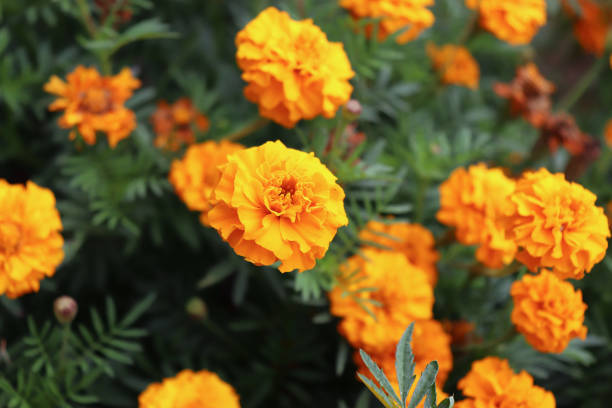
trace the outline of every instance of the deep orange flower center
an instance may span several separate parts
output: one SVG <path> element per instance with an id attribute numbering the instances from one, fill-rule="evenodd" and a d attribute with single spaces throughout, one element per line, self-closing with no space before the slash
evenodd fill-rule
<path id="1" fill-rule="evenodd" d="M 544 214 L 546 217 L 546 223 L 545 227 L 550 228 L 556 228 L 563 231 L 570 226 L 575 223 L 575 220 L 580 220 L 585 211 L 584 207 L 579 203 L 573 202 L 569 198 L 561 197 L 556 197 L 555 202 L 548 205 L 543 209 Z"/>
<path id="2" fill-rule="evenodd" d="M 22 237 L 22 232 L 20 227 L 13 223 L 9 222 L 0 223 L 0 254 L 9 255 L 15 254 L 18 250 L 20 246 Z"/>
<path id="3" fill-rule="evenodd" d="M 106 112 L 110 110 L 112 105 L 111 95 L 109 90 L 101 88 L 91 88 L 86 91 L 81 93 L 81 102 L 80 107 L 85 111 L 98 114 Z"/>
<path id="4" fill-rule="evenodd" d="M 308 197 L 311 187 L 304 183 L 298 182 L 296 178 L 290 175 L 284 175 L 282 176 L 273 176 L 271 181 L 264 193 L 264 202 L 267 209 L 272 213 L 278 216 L 283 216 L 288 218 L 294 223 L 300 214 L 311 206 L 311 201 Z"/>

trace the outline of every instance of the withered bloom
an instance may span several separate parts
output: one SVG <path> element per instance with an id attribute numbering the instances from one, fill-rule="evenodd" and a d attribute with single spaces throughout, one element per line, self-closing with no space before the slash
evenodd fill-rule
<path id="1" fill-rule="evenodd" d="M 551 152 L 555 152 L 559 146 L 564 147 L 573 156 L 584 153 L 586 146 L 593 140 L 590 136 L 582 132 L 572 115 L 565 113 L 558 114 L 551 114 L 544 119 L 541 128 L 541 141 L 547 145 Z"/>

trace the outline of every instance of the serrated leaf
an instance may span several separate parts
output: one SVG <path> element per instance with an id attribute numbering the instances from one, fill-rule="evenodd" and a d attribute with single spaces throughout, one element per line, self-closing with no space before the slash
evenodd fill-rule
<path id="1" fill-rule="evenodd" d="M 154 301 L 156 297 L 155 293 L 150 294 L 132 308 L 128 314 L 123 318 L 120 324 L 121 327 L 128 327 L 144 314 L 147 311 Z"/>
<path id="2" fill-rule="evenodd" d="M 399 406 L 404 406 L 396 394 L 390 382 L 387 377 L 384 373 L 365 351 L 360 349 L 359 352 L 362 360 L 365 364 L 370 372 L 382 387 L 386 393 L 396 401 Z"/>
<path id="3" fill-rule="evenodd" d="M 414 323 L 411 323 L 405 331 L 400 340 L 396 348 L 396 364 L 395 362 L 396 373 L 399 385 L 401 404 L 404 405 L 406 401 L 409 391 L 415 379 L 414 372 L 415 367 L 414 358 L 410 345 L 414 328 Z"/>
<path id="4" fill-rule="evenodd" d="M 411 398 L 409 404 L 407 408 L 416 408 L 418 404 L 423 398 L 428 391 L 430 386 L 435 384 L 435 380 L 438 372 L 438 365 L 437 361 L 433 361 L 428 364 L 425 369 L 422 373 L 418 381 Z"/>
<path id="5" fill-rule="evenodd" d="M 358 377 L 374 395 L 386 408 L 398 408 L 398 406 L 379 388 L 368 378 L 364 376 L 360 373 L 356 373 Z"/>

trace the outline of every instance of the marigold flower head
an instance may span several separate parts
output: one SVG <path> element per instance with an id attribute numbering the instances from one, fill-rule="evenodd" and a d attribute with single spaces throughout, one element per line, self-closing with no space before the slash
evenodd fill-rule
<path id="1" fill-rule="evenodd" d="M 259 105 L 260 115 L 288 128 L 294 127 L 297 122 L 303 119 L 311 119 L 319 115 L 329 118 L 334 116 L 338 108 L 343 105 L 350 99 L 352 88 L 349 81 L 354 75 L 348 58 L 341 43 L 328 41 L 325 33 L 310 20 L 295 21 L 285 12 L 269 7 L 263 11 L 236 36 L 237 62 L 243 72 L 242 77 L 248 84 L 244 91 L 246 98 Z"/>
<path id="2" fill-rule="evenodd" d="M 492 268 L 499 268 L 513 260 L 516 252 L 516 244 L 506 236 L 506 232 L 503 225 L 499 220 L 506 199 L 514 192 L 515 182 L 506 176 L 501 168 L 489 168 L 484 164 L 471 165 L 468 169 L 459 168 L 452 172 L 448 180 L 440 185 L 440 209 L 437 214 L 437 218 L 441 223 L 455 228 L 456 237 L 462 243 L 468 245 L 479 245 L 476 254 L 477 259 L 484 264 Z"/>
<path id="3" fill-rule="evenodd" d="M 222 172 L 219 167 L 225 164 L 229 155 L 245 148 L 242 145 L 226 141 L 208 141 L 203 143 L 190 146 L 182 159 L 173 161 L 169 175 L 169 179 L 177 194 L 190 210 L 201 212 L 200 220 L 205 225 L 209 225 L 208 218 L 208 212 L 217 202 L 213 196 L 213 192 L 220 180 Z"/>
<path id="4" fill-rule="evenodd" d="M 181 98 L 171 105 L 163 100 L 157 103 L 157 108 L 150 118 L 153 125 L 156 136 L 154 143 L 157 147 L 172 151 L 177 151 L 184 144 L 193 144 L 195 140 L 194 127 L 201 132 L 208 130 L 209 126 L 209 121 L 207 117 L 197 111 L 190 99 L 186 98 Z"/>
<path id="5" fill-rule="evenodd" d="M 208 214 L 210 223 L 233 248 L 235 252 L 256 265 L 270 265 L 280 260 L 279 271 L 286 272 L 297 269 L 301 271 L 313 268 L 317 260 L 324 256 L 338 228 L 348 224 L 343 202 L 345 195 L 343 190 L 336 182 L 336 178 L 314 155 L 286 147 L 282 142 L 276 141 L 236 152 L 228 157 L 228 162 L 222 169 L 221 179 L 214 192 L 215 206 Z"/>
<path id="6" fill-rule="evenodd" d="M 587 134 L 581 131 L 576 122 L 573 116 L 566 113 L 557 113 L 548 115 L 542 124 L 540 129 L 542 141 L 547 144 L 551 152 L 555 152 L 559 146 L 563 146 L 571 155 L 575 156 L 584 152 L 591 142 L 592 138 Z"/>
<path id="7" fill-rule="evenodd" d="M 380 19 L 378 30 L 378 39 L 382 41 L 390 35 L 404 29 L 407 29 L 397 37 L 396 41 L 401 44 L 411 41 L 418 37 L 423 31 L 432 26 L 435 20 L 434 15 L 428 7 L 434 6 L 434 0 L 340 0 L 340 5 L 344 8 L 348 10 L 355 19 Z M 368 33 L 373 33 L 373 28 L 368 25 Z"/>
<path id="8" fill-rule="evenodd" d="M 469 8 L 477 9 L 479 16 L 479 22 L 481 27 L 490 32 L 498 38 L 513 45 L 519 45 L 529 43 L 541 27 L 545 25 L 547 20 L 546 9 L 546 0 L 466 0 L 466 4 Z"/>
<path id="9" fill-rule="evenodd" d="M 431 60 L 434 68 L 439 74 L 442 83 L 452 85 L 462 85 L 477 90 L 480 76 L 479 65 L 466 47 L 447 44 L 438 48 L 434 43 L 428 43 L 427 48 L 427 53 Z"/>
<path id="10" fill-rule="evenodd" d="M 361 348 L 371 354 L 380 354 L 393 351 L 408 325 L 416 320 L 431 319 L 434 299 L 432 288 L 424 271 L 410 264 L 401 253 L 364 248 L 362 252 L 363 256 L 358 254 L 348 259 L 341 269 L 342 275 L 337 286 L 329 293 L 331 313 L 341 318 L 338 330 L 355 348 Z"/>
<path id="11" fill-rule="evenodd" d="M 451 338 L 451 343 L 458 345 L 465 345 L 469 343 L 480 341 L 481 339 L 477 338 L 475 331 L 476 327 L 474 323 L 467 321 L 463 320 L 453 321 L 447 320 L 442 321 L 443 327 L 446 333 L 448 333 Z"/>
<path id="12" fill-rule="evenodd" d="M 396 252 L 403 254 L 410 263 L 419 268 L 425 272 L 431 285 L 435 286 L 438 277 L 436 267 L 436 263 L 439 258 L 439 254 L 435 249 L 435 240 L 433 234 L 426 228 L 418 224 L 412 224 L 404 222 L 398 222 L 387 224 L 376 221 L 370 221 L 359 234 L 359 238 L 363 241 L 367 241 L 378 244 Z"/>
<path id="13" fill-rule="evenodd" d="M 586 51 L 594 54 L 600 56 L 604 54 L 607 36 L 608 32 L 612 26 L 612 8 L 609 7 L 592 0 L 578 0 L 578 4 L 580 8 L 580 12 L 576 13 L 572 4 L 566 0 L 562 3 L 567 14 L 574 19 L 574 33 L 579 43 Z"/>
<path id="14" fill-rule="evenodd" d="M 535 127 L 540 127 L 546 120 L 551 110 L 552 105 L 551 96 L 555 90 L 555 86 L 541 75 L 536 65 L 531 62 L 526 65 L 518 67 L 516 75 L 512 82 L 508 84 L 498 83 L 494 84 L 494 90 L 500 97 L 508 99 L 510 103 L 511 115 L 521 115 Z"/>
<path id="15" fill-rule="evenodd" d="M 457 408 L 518 408 L 556 408 L 554 395 L 533 383 L 533 379 L 525 370 L 516 375 L 508 364 L 507 360 L 503 360 L 496 357 L 488 357 L 473 363 L 470 372 L 458 383 L 458 387 L 468 399 L 456 403 Z"/>
<path id="16" fill-rule="evenodd" d="M 101 13 L 100 19 L 103 25 L 110 16 L 115 20 L 114 25 L 116 26 L 120 23 L 126 23 L 130 21 L 132 17 L 133 13 L 130 4 L 130 0 L 95 0 L 95 5 L 99 8 Z"/>
<path id="17" fill-rule="evenodd" d="M 189 370 L 183 370 L 174 377 L 165 379 L 160 383 L 152 383 L 139 395 L 139 408 L 240 408 L 239 398 L 232 386 L 221 380 L 217 374 L 204 370 L 196 372 Z"/>
<path id="18" fill-rule="evenodd" d="M 40 282 L 43 278 L 53 276 L 57 267 L 62 261 L 64 256 L 63 247 L 63 239 L 60 233 L 62 226 L 60 216 L 56 208 L 54 195 L 50 190 L 38 186 L 32 182 L 27 182 L 26 186 L 18 184 L 11 184 L 0 178 L 0 295 L 6 294 L 10 298 L 16 298 L 24 294 L 39 291 Z"/>
<path id="19" fill-rule="evenodd" d="M 136 126 L 136 118 L 134 112 L 124 106 L 125 101 L 131 97 L 134 90 L 140 87 L 140 81 L 134 78 L 130 69 L 125 67 L 119 74 L 112 76 L 103 76 L 94 68 L 87 68 L 79 65 L 72 73 L 68 74 L 66 83 L 57 76 L 52 76 L 44 86 L 44 91 L 60 96 L 48 108 L 52 111 L 64 110 L 64 114 L 58 121 L 60 127 L 68 129 L 76 128 L 86 143 L 90 145 L 96 143 L 96 132 L 102 132 L 106 133 L 109 145 L 114 148 L 120 140 L 127 138 Z M 71 140 L 76 136 L 73 130 L 70 135 Z"/>
<path id="20" fill-rule="evenodd" d="M 580 279 L 591 270 L 594 265 L 603 259 L 608 245 L 606 240 L 610 235 L 607 219 L 602 208 L 595 205 L 596 196 L 578 184 L 566 180 L 563 174 L 552 174 L 543 168 L 537 171 L 525 173 L 517 183 L 515 191 L 506 202 L 504 222 L 508 235 L 520 247 L 516 257 L 532 271 L 542 268 L 548 268 L 563 279 L 567 278 Z"/>
<path id="21" fill-rule="evenodd" d="M 514 307 L 511 318 L 517 329 L 535 349 L 547 353 L 561 353 L 567 346 L 570 340 L 577 337 L 582 339 L 586 337 L 587 329 L 583 324 L 585 311 L 587 307 L 582 300 L 582 292 L 574 289 L 571 283 L 562 280 L 549 272 L 544 271 L 536 276 L 525 275 L 521 281 L 514 282 L 511 288 L 511 293 L 514 303 Z"/>

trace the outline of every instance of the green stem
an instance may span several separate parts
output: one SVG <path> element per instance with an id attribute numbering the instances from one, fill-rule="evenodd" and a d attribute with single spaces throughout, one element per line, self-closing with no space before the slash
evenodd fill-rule
<path id="1" fill-rule="evenodd" d="M 60 377 L 63 372 L 66 364 L 66 354 L 68 346 L 68 342 L 71 334 L 71 327 L 70 323 L 64 323 L 62 329 L 62 340 L 59 357 L 59 365 L 58 370 Z"/>
<path id="2" fill-rule="evenodd" d="M 103 75 L 107 76 L 112 75 L 112 64 L 109 57 L 106 55 L 99 54 L 98 56 L 100 60 L 101 67 Z"/>
<path id="3" fill-rule="evenodd" d="M 96 31 L 95 24 L 91 16 L 90 10 L 86 0 L 76 0 L 79 10 L 83 25 L 84 25 L 91 37 L 95 37 Z"/>
<path id="4" fill-rule="evenodd" d="M 606 65 L 607 60 L 604 58 L 599 58 L 574 86 L 558 105 L 557 111 L 569 111 L 575 103 L 579 100 L 592 84 Z"/>
<path id="5" fill-rule="evenodd" d="M 269 120 L 264 118 L 259 117 L 255 120 L 247 125 L 243 128 L 233 133 L 227 135 L 221 138 L 221 140 L 232 141 L 237 141 L 262 128 L 269 123 Z"/>
<path id="6" fill-rule="evenodd" d="M 415 222 L 422 223 L 424 216 L 424 211 L 426 194 L 428 183 L 426 179 L 419 177 L 417 181 L 417 187 L 415 199 Z"/>

